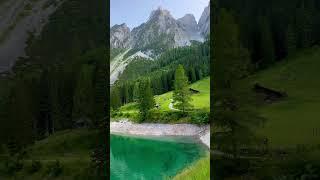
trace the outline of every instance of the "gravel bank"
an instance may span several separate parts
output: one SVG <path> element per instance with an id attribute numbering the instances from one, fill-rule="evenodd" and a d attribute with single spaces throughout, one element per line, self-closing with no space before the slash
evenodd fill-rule
<path id="1" fill-rule="evenodd" d="M 116 122 L 110 122 L 110 132 L 113 133 L 128 134 L 132 135 L 155 136 L 198 136 L 202 143 L 204 143 L 209 149 L 210 147 L 210 130 L 209 125 L 201 126 L 199 126 L 191 124 L 165 124 L 145 123 L 139 124 L 133 123 L 127 120 L 128 119 L 123 119 L 123 120 Z"/>

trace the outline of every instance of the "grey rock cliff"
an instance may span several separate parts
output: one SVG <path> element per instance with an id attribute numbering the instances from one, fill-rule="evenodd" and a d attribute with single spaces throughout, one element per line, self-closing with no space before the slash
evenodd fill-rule
<path id="1" fill-rule="evenodd" d="M 35 37 L 40 34 L 44 26 L 48 21 L 50 15 L 55 12 L 58 7 L 63 3 L 63 0 L 55 1 L 56 3 L 50 0 L 39 0 L 35 1 L 25 0 L 6 0 L 1 2 L 0 7 L 0 72 L 9 71 L 18 59 L 25 56 L 25 49 L 27 46 L 27 41 L 30 36 L 30 33 L 34 33 Z"/>
<path id="2" fill-rule="evenodd" d="M 139 26 L 132 29 L 132 32 L 125 24 L 117 25 L 113 26 L 110 30 L 110 44 L 111 48 L 129 48 L 138 49 L 146 51 L 151 51 L 155 49 L 160 50 L 162 49 L 176 47 L 190 45 L 192 40 L 198 41 L 202 42 L 209 31 L 209 15 L 208 6 L 204 11 L 200 20 L 199 25 L 195 18 L 192 14 L 187 14 L 181 18 L 177 19 L 174 18 L 169 11 L 160 7 L 153 11 L 152 11 L 147 21 Z"/>
<path id="3" fill-rule="evenodd" d="M 199 21 L 198 25 L 200 32 L 203 36 L 207 36 L 210 32 L 210 6 L 207 6 L 204 10 Z"/>
<path id="4" fill-rule="evenodd" d="M 128 28 L 126 24 L 122 24 L 120 25 L 114 25 L 110 30 L 110 47 L 113 48 L 129 48 L 130 34 L 131 33 L 129 28 Z"/>

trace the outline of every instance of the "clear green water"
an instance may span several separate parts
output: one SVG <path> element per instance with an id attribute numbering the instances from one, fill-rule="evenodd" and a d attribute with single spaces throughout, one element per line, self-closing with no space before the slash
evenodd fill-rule
<path id="1" fill-rule="evenodd" d="M 179 138 L 175 137 L 169 138 L 146 138 L 115 135 L 111 135 L 110 160 L 111 180 L 158 180 L 173 176 L 199 158 L 204 155 L 206 150 L 204 146 L 191 138 Z"/>

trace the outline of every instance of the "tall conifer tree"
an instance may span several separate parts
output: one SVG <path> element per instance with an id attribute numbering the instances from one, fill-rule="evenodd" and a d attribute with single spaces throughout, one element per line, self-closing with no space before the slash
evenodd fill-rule
<path id="1" fill-rule="evenodd" d="M 184 114 L 192 105 L 190 104 L 191 98 L 191 93 L 190 93 L 188 85 L 189 85 L 188 78 L 185 73 L 185 71 L 182 65 L 179 65 L 177 69 L 176 68 L 174 85 L 173 98 L 173 102 L 176 103 L 176 107 L 181 110 L 182 110 Z"/>

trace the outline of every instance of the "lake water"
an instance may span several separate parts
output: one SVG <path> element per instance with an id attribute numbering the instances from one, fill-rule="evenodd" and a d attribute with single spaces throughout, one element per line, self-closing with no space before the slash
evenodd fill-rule
<path id="1" fill-rule="evenodd" d="M 171 137 L 159 138 L 160 137 L 149 138 L 135 137 L 129 136 L 111 135 L 110 160 L 111 180 L 157 180 L 163 179 L 166 177 L 172 177 L 189 165 L 194 162 L 206 153 L 206 148 L 195 139 L 183 137 Z"/>

